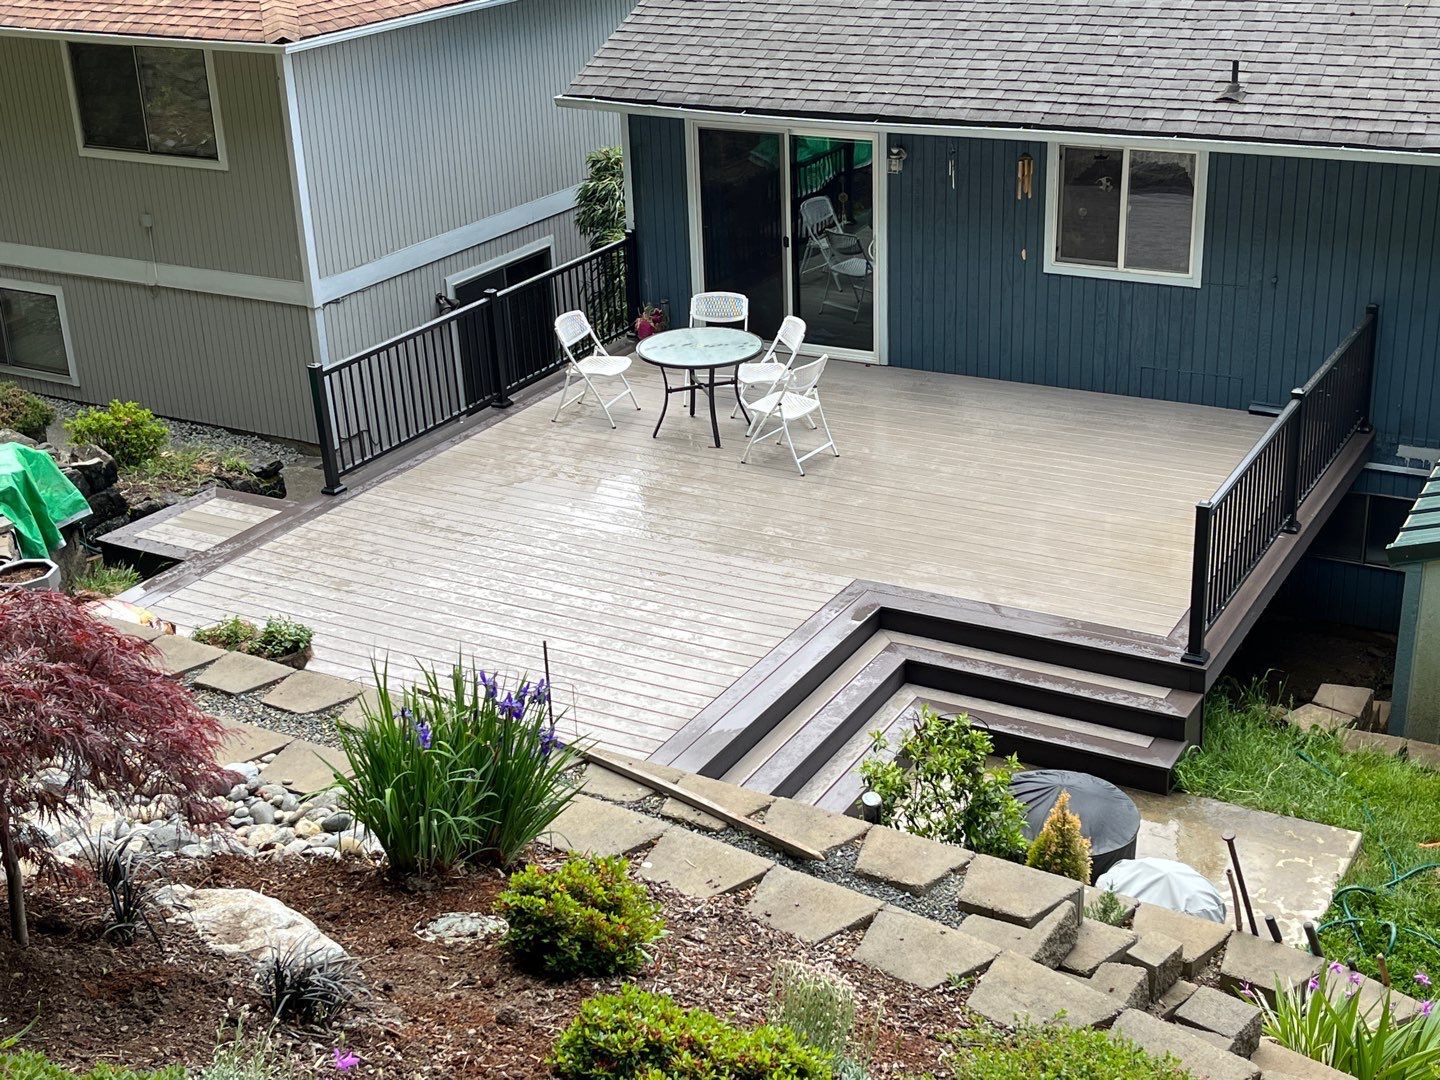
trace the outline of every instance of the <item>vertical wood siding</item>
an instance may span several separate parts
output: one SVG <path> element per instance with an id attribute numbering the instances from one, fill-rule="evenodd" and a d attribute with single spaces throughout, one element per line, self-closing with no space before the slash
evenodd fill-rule
<path id="1" fill-rule="evenodd" d="M 625 164 L 631 175 L 642 303 L 668 301 L 673 319 L 682 318 L 688 309 L 691 286 L 691 264 L 685 156 L 685 130 L 683 120 L 641 116 L 628 116 L 631 161 Z"/>
<path id="2" fill-rule="evenodd" d="M 60 42 L 0 36 L 0 241 L 141 260 L 153 258 L 148 239 L 139 219 L 143 212 L 154 217 L 155 260 L 166 263 L 293 280 L 301 278 L 300 240 L 295 217 L 275 59 L 265 54 L 221 51 L 214 53 L 216 86 L 229 167 L 224 171 L 79 156 Z"/>
<path id="3" fill-rule="evenodd" d="M 618 122 L 610 114 L 557 108 L 553 100 L 630 10 L 631 0 L 529 0 L 302 52 L 294 60 L 320 275 L 334 274 L 580 182 L 588 150 L 619 142 Z"/>
<path id="4" fill-rule="evenodd" d="M 19 378 L 14 380 L 35 392 L 101 404 L 114 398 L 139 401 L 157 414 L 313 442 L 313 416 L 305 370 L 312 349 L 307 308 L 102 280 L 35 272 L 0 266 L 0 276 L 63 287 L 79 387 Z M 11 378 L 2 365 L 0 378 Z"/>

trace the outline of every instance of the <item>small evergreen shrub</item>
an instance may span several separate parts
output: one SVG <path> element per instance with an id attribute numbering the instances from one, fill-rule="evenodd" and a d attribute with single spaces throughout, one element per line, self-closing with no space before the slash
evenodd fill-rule
<path id="1" fill-rule="evenodd" d="M 624 165 L 621 148 L 616 146 L 598 148 L 587 154 L 585 163 L 587 174 L 577 188 L 575 226 L 587 240 L 592 250 L 623 238 L 624 233 L 625 210 L 624 199 Z"/>
<path id="2" fill-rule="evenodd" d="M 571 856 L 557 870 L 550 871 L 531 865 L 511 876 L 508 889 L 499 895 L 495 911 L 510 923 L 504 943 L 524 966 L 558 977 L 634 974 L 649 961 L 648 947 L 665 933 L 660 904 L 653 902 L 644 886 L 628 877 L 628 860 L 620 857 Z"/>
<path id="3" fill-rule="evenodd" d="M 135 402 L 112 400 L 108 406 L 81 409 L 65 426 L 74 443 L 94 444 L 109 453 L 120 467 L 139 466 L 156 458 L 169 441 L 169 428 L 149 410 Z"/>
<path id="4" fill-rule="evenodd" d="M 1126 908 L 1113 889 L 1108 889 L 1094 902 L 1085 906 L 1084 913 L 1087 918 L 1113 926 L 1123 926 L 1126 916 Z"/>
<path id="5" fill-rule="evenodd" d="M 1027 866 L 1087 883 L 1091 882 L 1091 841 L 1082 835 L 1080 818 L 1069 809 L 1070 796 L 1068 791 L 1061 790 L 1040 831 L 1030 845 L 1027 857 Z"/>
<path id="6" fill-rule="evenodd" d="M 889 743 L 878 731 L 873 737 L 872 757 L 861 763 L 862 778 L 881 799 L 880 823 L 918 835 L 957 844 L 981 853 L 1018 861 L 1026 855 L 1023 810 L 1009 790 L 1010 777 L 1020 766 L 1013 754 L 1000 768 L 987 772 L 986 761 L 994 752 L 989 734 L 975 727 L 964 713 L 947 718 L 924 706 L 913 728 L 904 737 L 893 760 L 881 757 Z"/>
<path id="7" fill-rule="evenodd" d="M 8 428 L 36 441 L 45 441 L 48 426 L 54 421 L 54 411 L 44 400 L 9 381 L 0 381 L 0 429 Z"/>
<path id="8" fill-rule="evenodd" d="M 702 1009 L 683 1009 L 670 998 L 625 985 L 618 993 L 593 997 L 583 1003 L 577 1017 L 556 1043 L 551 1062 L 555 1075 L 563 1080 L 798 1080 L 829 1080 L 833 1072 L 823 1053 L 804 1045 L 790 1029 L 767 1025 L 748 1030 L 735 1027 Z"/>
<path id="9" fill-rule="evenodd" d="M 962 1046 L 948 1063 L 956 1076 L 972 1080 L 1091 1080 L 1185 1080 L 1189 1075 L 1171 1058 L 1155 1059 L 1127 1040 L 1113 1038 L 1103 1031 L 1057 1024 L 1023 1025 L 1011 1033 L 984 1024 L 950 1037 Z"/>

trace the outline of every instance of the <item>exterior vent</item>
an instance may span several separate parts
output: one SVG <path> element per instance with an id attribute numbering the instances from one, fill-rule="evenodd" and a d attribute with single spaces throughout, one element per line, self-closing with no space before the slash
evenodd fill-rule
<path id="1" fill-rule="evenodd" d="M 1216 101 L 1239 103 L 1244 100 L 1245 95 L 1240 85 L 1239 60 L 1232 60 L 1231 77 L 1230 83 L 1219 95 Z"/>

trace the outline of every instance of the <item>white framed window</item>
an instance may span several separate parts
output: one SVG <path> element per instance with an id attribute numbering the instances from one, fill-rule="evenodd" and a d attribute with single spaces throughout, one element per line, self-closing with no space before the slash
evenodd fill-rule
<path id="1" fill-rule="evenodd" d="M 1046 245 L 1044 268 L 1046 272 L 1198 287 L 1201 282 L 1201 251 L 1203 236 L 1206 153 L 1119 145 L 1051 142 L 1047 172 Z"/>
<path id="2" fill-rule="evenodd" d="M 214 87 L 213 60 L 208 49 L 72 42 L 63 46 L 80 154 L 89 156 L 164 163 L 214 169 L 226 169 L 223 135 Z"/>
<path id="3" fill-rule="evenodd" d="M 11 374 L 78 385 L 75 370 L 62 289 L 58 286 L 0 279 L 0 378 Z"/>

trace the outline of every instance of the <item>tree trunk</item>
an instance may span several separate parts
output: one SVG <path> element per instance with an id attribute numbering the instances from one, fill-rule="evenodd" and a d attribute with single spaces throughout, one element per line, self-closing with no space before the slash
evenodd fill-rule
<path id="1" fill-rule="evenodd" d="M 28 931 L 22 874 L 18 856 L 15 851 L 13 839 L 6 816 L 0 811 L 0 862 L 3 866 L 6 883 L 11 937 L 21 947 L 28 947 Z"/>

